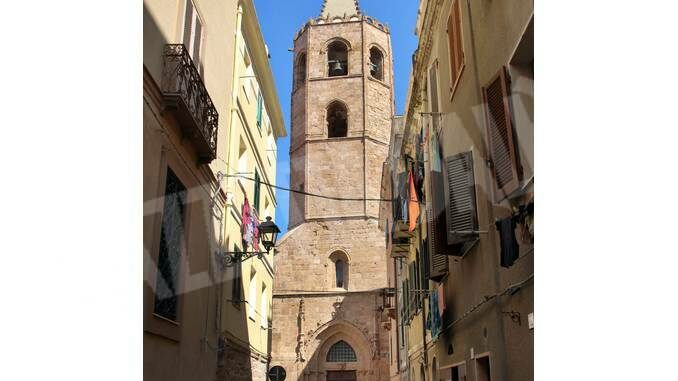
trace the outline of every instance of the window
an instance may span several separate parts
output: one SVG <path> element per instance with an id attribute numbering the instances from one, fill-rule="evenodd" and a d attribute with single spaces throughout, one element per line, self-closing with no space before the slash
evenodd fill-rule
<path id="1" fill-rule="evenodd" d="M 334 268 L 334 278 L 333 280 L 336 288 L 348 289 L 349 271 L 349 263 L 348 256 L 343 252 L 339 251 L 335 251 L 330 255 L 329 260 L 333 262 Z"/>
<path id="2" fill-rule="evenodd" d="M 301 53 L 298 58 L 296 63 L 295 78 L 295 84 L 294 89 L 296 89 L 304 84 L 306 80 L 306 68 L 307 64 L 306 59 L 306 53 Z"/>
<path id="3" fill-rule="evenodd" d="M 483 90 L 487 120 L 487 133 L 493 174 L 495 179 L 495 201 L 501 201 L 519 188 L 520 177 L 522 172 L 519 166 L 514 137 L 514 131 L 512 121 L 512 114 L 510 106 L 508 86 L 508 78 L 505 67 L 502 67 L 498 73 Z"/>
<path id="4" fill-rule="evenodd" d="M 446 236 L 445 205 L 446 201 L 443 193 L 444 187 L 444 175 L 442 165 L 442 152 L 438 139 L 438 134 L 440 119 L 438 115 L 439 110 L 438 93 L 438 64 L 437 62 L 430 68 L 427 88 L 430 93 L 429 109 L 432 114 L 427 124 L 429 139 L 429 151 L 430 172 L 428 177 L 431 193 L 427 199 L 426 209 L 428 232 L 427 242 L 428 246 L 427 252 L 428 260 L 428 278 L 435 281 L 439 281 L 447 274 L 449 261 L 447 257 L 448 250 Z"/>
<path id="5" fill-rule="evenodd" d="M 465 364 L 461 364 L 451 367 L 450 369 L 450 375 L 449 379 L 452 381 L 467 381 L 466 374 L 466 368 Z"/>
<path id="6" fill-rule="evenodd" d="M 194 61 L 195 65 L 202 68 L 200 60 L 202 37 L 202 24 L 194 5 L 191 0 L 186 0 L 186 3 L 184 19 L 184 25 L 183 44 L 188 50 L 190 55 Z"/>
<path id="7" fill-rule="evenodd" d="M 260 315 L 261 313 L 260 320 L 260 324 L 262 328 L 268 328 L 268 307 L 267 288 L 265 283 L 262 283 L 262 289 L 260 305 Z"/>
<path id="8" fill-rule="evenodd" d="M 247 147 L 241 136 L 240 140 L 239 149 L 238 170 L 239 173 L 242 174 L 246 173 L 248 168 L 247 163 Z"/>
<path id="9" fill-rule="evenodd" d="M 333 41 L 328 47 L 328 76 L 332 77 L 337 76 L 344 76 L 348 74 L 348 48 L 344 42 L 338 41 Z"/>
<path id="10" fill-rule="evenodd" d="M 456 87 L 464 66 L 464 54 L 462 37 L 461 14 L 461 0 L 457 0 L 453 2 L 447 23 L 448 47 L 450 62 L 450 89 L 453 94 Z"/>
<path id="11" fill-rule="evenodd" d="M 260 90 L 257 94 L 257 98 L 256 119 L 256 123 L 259 130 L 261 133 L 261 129 L 263 117 L 263 97 L 261 92 Z"/>
<path id="12" fill-rule="evenodd" d="M 248 313 L 249 317 L 253 320 L 255 319 L 257 296 L 256 270 L 252 267 L 251 272 L 249 285 L 248 302 Z"/>
<path id="13" fill-rule="evenodd" d="M 357 357 L 354 350 L 349 344 L 342 340 L 334 344 L 330 349 L 327 355 L 326 360 L 328 362 L 357 362 Z"/>
<path id="14" fill-rule="evenodd" d="M 338 101 L 334 101 L 328 106 L 327 111 L 327 115 L 326 119 L 328 130 L 328 138 L 346 137 L 348 131 L 347 108 L 342 102 Z"/>
<path id="15" fill-rule="evenodd" d="M 491 374 L 490 359 L 489 355 L 484 357 L 476 358 L 476 381 L 491 381 Z"/>
<path id="16" fill-rule="evenodd" d="M 232 295 L 232 302 L 238 306 L 242 298 L 241 294 L 242 294 L 242 266 L 240 262 L 235 262 L 233 266 L 234 272 L 233 278 Z M 238 246 L 234 244 L 234 251 L 238 254 L 242 254 L 242 252 Z"/>
<path id="17" fill-rule="evenodd" d="M 384 76 L 383 75 L 384 70 L 383 69 L 383 55 L 380 50 L 376 47 L 372 47 L 370 50 L 370 60 L 369 64 L 370 68 L 370 75 L 374 78 L 379 80 L 383 80 Z"/>
<path id="18" fill-rule="evenodd" d="M 258 214 L 260 210 L 259 208 L 260 206 L 261 190 L 261 180 L 257 169 L 255 167 L 254 188 L 254 196 L 253 203 L 256 210 Z"/>
<path id="19" fill-rule="evenodd" d="M 157 266 L 154 313 L 158 315 L 173 321 L 178 321 L 178 292 L 181 256 L 183 251 L 184 239 L 185 210 L 187 201 L 186 189 L 172 170 L 168 169 L 167 174 L 161 231 L 160 244 Z"/>
<path id="20" fill-rule="evenodd" d="M 477 240 L 477 236 L 478 224 L 477 220 L 474 173 L 472 152 L 465 152 L 446 158 L 446 173 L 447 183 L 446 192 L 448 201 L 447 210 L 447 243 L 451 245 L 462 244 L 469 241 L 473 241 Z"/>
<path id="21" fill-rule="evenodd" d="M 345 284 L 344 283 L 344 279 L 345 263 L 341 260 L 337 260 L 335 263 L 335 273 L 336 287 L 339 288 L 344 288 Z"/>

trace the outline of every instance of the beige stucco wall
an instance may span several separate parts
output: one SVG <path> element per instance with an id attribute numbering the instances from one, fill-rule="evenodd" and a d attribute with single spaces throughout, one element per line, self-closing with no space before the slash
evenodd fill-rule
<path id="1" fill-rule="evenodd" d="M 512 204 L 507 200 L 495 200 L 493 194 L 494 180 L 490 169 L 486 166 L 487 142 L 484 108 L 481 90 L 505 64 L 511 75 L 511 100 L 517 144 L 523 171 L 522 185 L 527 193 L 533 191 L 534 146 L 533 141 L 533 79 L 526 76 L 509 63 L 533 13 L 533 4 L 531 0 L 509 2 L 488 2 L 462 1 L 462 37 L 464 49 L 464 68 L 454 94 L 451 92 L 447 21 L 453 1 L 445 0 L 437 12 L 429 13 L 433 6 L 426 1 L 421 2 L 418 30 L 420 37 L 428 35 L 427 20 L 437 20 L 431 27 L 430 54 L 418 53 L 418 60 L 427 57 L 420 67 L 425 73 L 437 63 L 438 67 L 438 98 L 442 115 L 440 141 L 445 157 L 470 150 L 473 154 L 479 224 L 482 231 L 479 243 L 463 258 L 450 258 L 449 275 L 444 282 L 447 309 L 443 325 L 448 325 L 485 297 L 502 291 L 512 284 L 529 278 L 533 273 L 533 246 L 521 242 L 521 259 L 507 270 L 499 266 L 499 238 L 494 225 L 494 220 L 510 215 Z M 426 366 L 427 380 L 433 375 L 432 362 L 434 357 L 439 368 L 465 363 L 469 379 L 475 378 L 475 356 L 489 354 L 493 380 L 533 380 L 533 332 L 527 326 L 527 315 L 533 311 L 533 287 L 529 283 L 514 295 L 502 297 L 480 309 L 462 323 L 444 332 L 436 342 L 431 342 Z M 412 150 L 412 137 L 419 132 L 420 126 L 430 123 L 428 117 L 420 118 L 418 112 L 431 112 L 430 97 L 426 90 L 427 74 L 415 73 L 410 82 L 407 110 L 411 129 L 406 149 Z M 407 326 L 410 354 L 421 349 L 421 322 Z M 522 324 L 515 323 L 501 311 L 518 311 L 523 319 Z M 419 362 L 410 363 L 409 374 L 420 381 Z M 419 93 L 412 94 L 413 81 L 417 81 Z M 447 354 L 451 344 L 454 353 Z M 431 190 L 427 185 L 427 195 L 436 190 Z M 427 45 L 423 42 L 419 47 L 425 49 Z"/>
<path id="2" fill-rule="evenodd" d="M 176 121 L 170 112 L 164 112 L 160 91 L 163 66 L 163 45 L 182 42 L 185 0 L 144 0 L 144 197 L 145 305 L 144 364 L 145 380 L 212 380 L 216 377 L 231 380 L 247 379 L 264 380 L 267 367 L 269 347 L 268 325 L 271 307 L 273 254 L 269 254 L 262 260 L 252 259 L 242 264 L 243 303 L 237 306 L 232 302 L 233 268 L 220 272 L 214 254 L 218 249 L 232 251 L 236 243 L 241 250 L 240 211 L 245 195 L 253 202 L 254 185 L 252 181 L 230 177 L 238 174 L 240 141 L 244 142 L 248 154 L 243 166 L 248 173 L 242 174 L 253 179 L 255 166 L 263 182 L 276 184 L 277 139 L 286 134 L 275 87 L 252 0 L 194 0 L 203 28 L 203 40 L 201 52 L 202 80 L 219 114 L 217 158 L 208 165 L 198 165 L 194 150 L 189 140 L 182 138 Z M 159 218 L 154 210 L 162 207 L 161 195 L 164 190 L 164 175 L 168 164 L 190 190 L 191 198 L 187 220 L 187 260 L 181 276 L 184 291 L 180 301 L 181 319 L 178 330 L 166 324 L 159 329 L 153 328 L 152 307 L 159 229 Z M 274 215 L 277 202 L 272 187 L 262 185 L 259 219 Z M 255 299 L 249 292 L 249 281 L 252 270 L 256 271 L 256 306 L 251 320 L 246 302 Z M 263 124 L 259 129 L 256 124 L 256 90 L 264 94 Z M 246 69 L 243 58 L 244 52 L 249 52 L 252 67 Z M 268 307 L 262 310 L 261 304 L 263 288 L 268 289 L 263 297 Z M 210 205 L 219 184 L 215 208 L 211 210 Z M 220 342 L 225 350 L 220 359 L 217 355 Z"/>

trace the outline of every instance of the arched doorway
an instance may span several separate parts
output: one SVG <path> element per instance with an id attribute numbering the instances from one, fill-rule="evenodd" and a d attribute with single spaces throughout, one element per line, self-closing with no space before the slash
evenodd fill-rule
<path id="1" fill-rule="evenodd" d="M 317 343 L 316 351 L 311 347 L 307 348 L 313 353 L 306 369 L 309 373 L 308 381 L 372 381 L 374 377 L 374 369 L 372 369 L 372 351 L 369 340 L 355 325 L 342 319 L 339 319 L 320 332 L 313 341 Z"/>

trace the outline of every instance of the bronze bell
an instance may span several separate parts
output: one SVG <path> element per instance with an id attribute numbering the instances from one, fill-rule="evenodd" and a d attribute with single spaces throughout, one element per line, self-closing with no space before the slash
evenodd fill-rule
<path id="1" fill-rule="evenodd" d="M 334 74 L 340 74 L 343 72 L 343 68 L 341 62 L 337 60 L 332 64 L 332 68 L 331 69 Z"/>

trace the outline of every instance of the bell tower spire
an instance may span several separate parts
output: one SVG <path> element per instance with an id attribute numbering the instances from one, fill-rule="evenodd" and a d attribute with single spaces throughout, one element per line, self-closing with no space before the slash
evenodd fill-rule
<path id="1" fill-rule="evenodd" d="M 344 15 L 349 16 L 357 15 L 361 14 L 358 0 L 324 0 L 321 10 L 320 16 L 324 18 L 335 16 L 343 17 Z"/>

